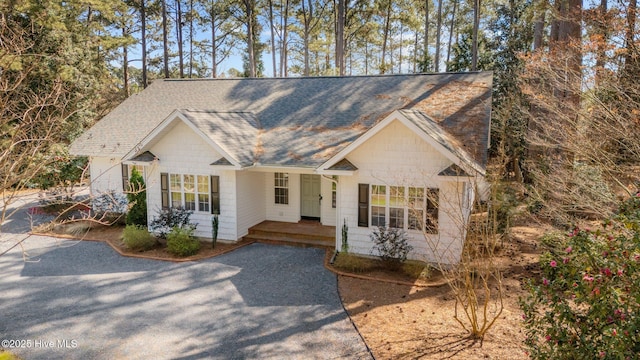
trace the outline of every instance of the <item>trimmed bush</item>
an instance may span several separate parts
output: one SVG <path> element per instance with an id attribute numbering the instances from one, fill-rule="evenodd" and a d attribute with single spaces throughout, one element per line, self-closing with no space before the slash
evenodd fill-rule
<path id="1" fill-rule="evenodd" d="M 193 237 L 194 227 L 175 227 L 167 236 L 167 250 L 172 254 L 183 257 L 194 255 L 200 250 L 200 242 Z"/>
<path id="2" fill-rule="evenodd" d="M 147 230 L 144 226 L 136 225 L 127 225 L 123 231 L 123 241 L 126 247 L 131 250 L 136 251 L 145 251 L 151 249 L 157 245 L 157 240 Z"/>
<path id="3" fill-rule="evenodd" d="M 401 229 L 380 226 L 376 228 L 370 236 L 370 237 L 374 244 L 372 254 L 375 255 L 377 254 L 383 262 L 384 266 L 390 269 L 399 269 L 402 263 L 406 261 L 408 254 L 413 248 L 409 243 L 405 232 Z"/>

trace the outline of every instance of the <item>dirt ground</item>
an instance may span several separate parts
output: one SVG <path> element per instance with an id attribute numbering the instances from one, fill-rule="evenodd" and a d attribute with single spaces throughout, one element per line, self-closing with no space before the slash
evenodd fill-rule
<path id="1" fill-rule="evenodd" d="M 378 270 L 374 272 L 355 275 L 366 279 L 345 275 L 338 275 L 339 292 L 345 307 L 376 359 L 520 359 L 527 358 L 523 347 L 524 331 L 520 324 L 522 314 L 517 303 L 519 297 L 525 295 L 522 282 L 536 275 L 539 255 L 537 240 L 545 231 L 544 227 L 536 224 L 532 226 L 518 226 L 511 228 L 511 238 L 505 241 L 498 262 L 503 271 L 504 307 L 501 315 L 482 342 L 470 340 L 467 333 L 454 319 L 455 300 L 451 290 L 441 276 L 436 275 L 429 281 L 415 281 L 419 286 L 405 285 L 407 278 Z M 107 241 L 120 253 L 130 256 L 149 257 L 174 261 L 206 258 L 236 249 L 247 243 L 231 244 L 218 243 L 212 250 L 211 243 L 204 242 L 199 253 L 193 257 L 180 259 L 170 254 L 162 247 L 142 253 L 129 252 L 123 245 L 121 239 L 122 228 L 97 226 L 84 233 L 64 235 L 66 229 L 58 229 L 58 235 L 98 241 Z"/>
<path id="2" fill-rule="evenodd" d="M 527 358 L 523 346 L 524 330 L 521 326 L 522 313 L 519 309 L 518 298 L 525 295 L 522 285 L 523 280 L 535 276 L 539 254 L 535 240 L 545 232 L 538 227 L 519 226 L 512 228 L 511 240 L 506 242 L 499 261 L 504 277 L 504 309 L 494 326 L 490 329 L 482 343 L 468 338 L 468 334 L 454 319 L 455 300 L 448 285 L 424 286 L 411 286 L 353 278 L 348 276 L 339 276 L 339 290 L 345 307 L 376 359 L 520 359 Z"/>

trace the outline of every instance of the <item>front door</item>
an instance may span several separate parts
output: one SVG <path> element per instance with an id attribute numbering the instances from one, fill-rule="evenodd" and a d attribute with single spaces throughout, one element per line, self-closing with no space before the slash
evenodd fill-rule
<path id="1" fill-rule="evenodd" d="M 301 218 L 311 218 L 320 219 L 320 206 L 322 198 L 321 195 L 321 179 L 319 175 L 301 174 Z"/>

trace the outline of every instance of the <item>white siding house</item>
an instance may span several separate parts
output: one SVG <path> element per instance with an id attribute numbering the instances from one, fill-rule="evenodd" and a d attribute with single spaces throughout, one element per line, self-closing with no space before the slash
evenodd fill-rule
<path id="1" fill-rule="evenodd" d="M 409 258 L 450 263 L 458 262 L 477 185 L 483 182 L 489 137 L 492 74 L 488 73 L 463 74 L 423 74 L 384 76 L 265 79 L 158 80 L 145 91 L 128 99 L 72 144 L 71 153 L 90 157 L 91 191 L 94 195 L 107 191 L 123 191 L 131 166 L 143 166 L 147 186 L 148 220 L 152 219 L 163 207 L 181 207 L 194 211 L 191 220 L 198 224 L 196 236 L 211 237 L 211 214 L 220 214 L 219 240 L 237 241 L 248 234 L 249 228 L 266 220 L 294 223 L 306 218 L 336 228 L 336 248 L 341 249 L 341 225 L 348 224 L 350 252 L 375 255 L 370 236 L 376 225 L 405 229 L 414 249 Z"/>

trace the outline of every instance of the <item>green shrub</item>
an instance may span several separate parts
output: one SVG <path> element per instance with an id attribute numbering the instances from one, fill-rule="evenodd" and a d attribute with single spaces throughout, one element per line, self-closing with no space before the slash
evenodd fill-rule
<path id="1" fill-rule="evenodd" d="M 376 265 L 374 260 L 358 256 L 353 255 L 348 253 L 343 252 L 338 254 L 333 264 L 333 266 L 339 269 L 351 272 L 359 273 L 368 271 L 374 269 Z"/>
<path id="2" fill-rule="evenodd" d="M 636 194 L 620 204 L 618 209 L 616 218 L 621 221 L 635 222 L 636 223 L 640 222 L 640 191 L 636 193 Z"/>
<path id="3" fill-rule="evenodd" d="M 532 359 L 635 359 L 640 352 L 640 248 L 640 237 L 637 220 L 615 219 L 606 221 L 602 228 L 595 231 L 577 228 L 564 236 L 560 251 L 557 246 L 541 256 L 542 279 L 528 282 L 529 295 L 520 300 L 527 337 L 525 341 Z M 634 206 L 627 206 L 621 215 L 628 215 L 634 211 Z"/>
<path id="4" fill-rule="evenodd" d="M 126 221 L 128 225 L 134 224 L 135 225 L 147 225 L 147 209 L 145 183 L 143 177 L 137 169 L 133 167 L 129 183 L 129 188 L 127 194 L 128 203 L 132 205 L 127 212 Z"/>
<path id="5" fill-rule="evenodd" d="M 171 253 L 175 255 L 184 257 L 196 254 L 200 248 L 200 242 L 193 237 L 194 227 L 174 227 L 171 232 L 167 236 L 167 250 Z"/>
<path id="6" fill-rule="evenodd" d="M 157 240 L 147 230 L 144 226 L 136 225 L 127 225 L 123 231 L 123 241 L 126 247 L 131 250 L 136 251 L 145 251 L 150 249 L 157 245 Z"/>
<path id="7" fill-rule="evenodd" d="M 408 254 L 413 248 L 408 242 L 406 234 L 402 229 L 378 226 L 370 236 L 374 244 L 372 252 L 375 256 L 376 252 L 385 266 L 390 269 L 399 269 L 401 264 L 406 261 Z"/>

